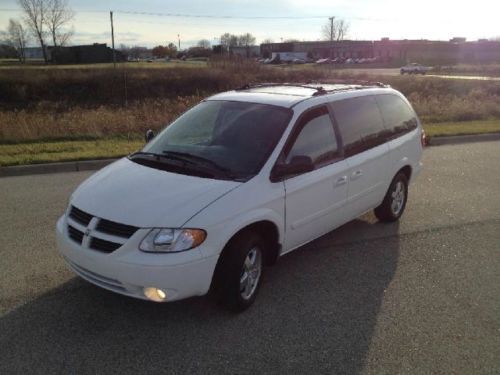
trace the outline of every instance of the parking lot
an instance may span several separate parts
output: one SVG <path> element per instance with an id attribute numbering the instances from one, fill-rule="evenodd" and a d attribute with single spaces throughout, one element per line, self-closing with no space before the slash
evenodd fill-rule
<path id="1" fill-rule="evenodd" d="M 206 298 L 195 298 L 170 304 L 156 304 L 124 297 L 98 288 L 76 277 L 68 270 L 55 248 L 54 222 L 65 209 L 69 193 L 91 173 L 83 172 L 0 178 L 0 373 L 198 373 L 202 374 L 291 373 L 367 374 L 500 373 L 500 141 L 428 147 L 424 154 L 425 169 L 411 187 L 407 210 L 399 223 L 381 225 L 370 213 L 282 258 L 266 275 L 256 303 L 251 309 L 239 315 L 226 312 Z"/>

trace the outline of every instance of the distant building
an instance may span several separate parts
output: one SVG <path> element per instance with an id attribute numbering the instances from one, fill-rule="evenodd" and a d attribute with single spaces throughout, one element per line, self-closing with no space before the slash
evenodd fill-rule
<path id="1" fill-rule="evenodd" d="M 261 53 L 263 57 L 271 57 L 273 52 L 305 52 L 310 57 L 315 59 L 340 57 L 345 58 L 367 58 L 378 57 L 382 60 L 389 61 L 396 61 L 404 63 L 414 61 L 431 64 L 451 64 L 461 62 L 467 62 L 471 63 L 478 62 L 483 63 L 500 61 L 500 41 L 480 40 L 468 43 L 464 38 L 454 38 L 449 41 L 407 40 L 391 40 L 387 37 L 377 41 L 313 41 L 261 44 Z"/>
<path id="2" fill-rule="evenodd" d="M 247 58 L 258 57 L 259 57 L 261 53 L 261 49 L 260 46 L 233 46 L 229 48 L 230 55 L 231 54 Z"/>
<path id="3" fill-rule="evenodd" d="M 40 47 L 26 47 L 24 53 L 25 51 L 25 58 L 28 59 L 43 59 L 43 55 L 42 48 Z M 50 59 L 50 51 L 46 46 L 47 58 Z"/>
<path id="4" fill-rule="evenodd" d="M 81 64 L 102 63 L 113 62 L 113 50 L 105 44 L 95 43 L 91 45 L 85 45 L 62 47 L 49 47 L 49 51 L 51 51 L 51 62 L 57 64 Z M 116 61 L 125 61 L 124 55 L 119 51 L 115 50 Z"/>

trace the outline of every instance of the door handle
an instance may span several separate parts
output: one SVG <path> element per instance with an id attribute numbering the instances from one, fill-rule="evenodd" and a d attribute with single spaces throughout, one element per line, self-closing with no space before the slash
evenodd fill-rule
<path id="1" fill-rule="evenodd" d="M 356 170 L 358 171 L 353 172 L 351 176 L 351 180 L 355 180 L 361 177 L 363 174 L 361 170 Z"/>
<path id="2" fill-rule="evenodd" d="M 335 186 L 340 186 L 346 184 L 348 180 L 346 175 L 341 177 L 336 180 Z"/>

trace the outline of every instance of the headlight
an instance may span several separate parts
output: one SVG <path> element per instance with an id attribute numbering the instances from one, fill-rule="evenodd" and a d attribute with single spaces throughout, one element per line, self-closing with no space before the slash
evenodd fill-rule
<path id="1" fill-rule="evenodd" d="M 169 228 L 165 229 L 152 229 L 145 237 L 140 244 L 139 249 L 146 252 L 161 252 L 165 253 L 170 252 L 178 252 L 188 250 L 199 246 L 206 239 L 206 232 L 200 229 L 172 229 Z"/>

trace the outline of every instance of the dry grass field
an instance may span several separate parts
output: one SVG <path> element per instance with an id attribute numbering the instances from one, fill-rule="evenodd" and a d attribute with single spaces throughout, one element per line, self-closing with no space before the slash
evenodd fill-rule
<path id="1" fill-rule="evenodd" d="M 0 67 L 0 145 L 10 145 L 9 150 L 2 147 L 0 156 L 13 155 L 16 144 L 25 148 L 27 143 L 109 140 L 118 140 L 126 145 L 132 140 L 140 139 L 146 129 L 159 130 L 180 114 L 207 96 L 222 91 L 237 88 L 247 83 L 268 82 L 306 82 L 323 81 L 327 82 L 348 81 L 353 79 L 384 82 L 403 92 L 410 100 L 425 125 L 447 123 L 442 131 L 437 124 L 431 127 L 433 134 L 448 134 L 453 129 L 462 133 L 498 131 L 500 115 L 500 82 L 453 80 L 426 77 L 355 75 L 326 67 L 316 66 L 306 66 L 299 69 L 284 66 L 263 66 L 250 61 L 219 60 L 207 62 L 169 63 L 165 62 L 120 64 L 115 71 L 110 64 L 57 67 L 38 66 L 25 68 L 17 66 Z M 3 165 L 28 161 L 29 157 L 7 158 L 2 159 Z M 95 157 L 104 157 L 101 151 L 96 152 Z M 458 122 L 462 123 L 454 127 L 449 124 Z M 486 122 L 491 121 L 487 126 L 478 126 Z M 33 153 L 37 152 L 37 146 L 32 148 Z M 54 155 L 62 152 L 52 151 Z"/>

